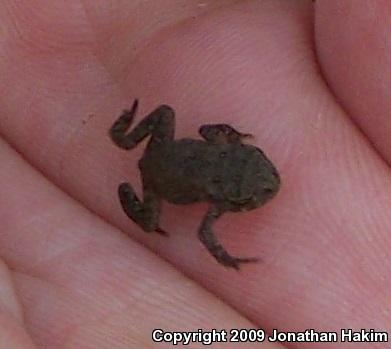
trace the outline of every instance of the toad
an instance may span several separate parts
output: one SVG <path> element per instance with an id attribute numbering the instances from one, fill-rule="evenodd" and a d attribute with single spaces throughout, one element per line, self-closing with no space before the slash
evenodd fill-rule
<path id="1" fill-rule="evenodd" d="M 189 204 L 202 201 L 209 203 L 209 208 L 204 217 L 198 230 L 198 237 L 213 257 L 224 266 L 239 269 L 240 264 L 254 262 L 259 259 L 231 256 L 218 241 L 212 229 L 213 223 L 224 213 L 228 211 L 236 212 L 252 210 L 264 204 L 276 195 L 280 186 L 280 177 L 275 167 L 260 149 L 243 142 L 250 134 L 243 134 L 227 124 L 209 124 L 199 127 L 199 133 L 203 139 L 174 139 L 175 127 L 175 114 L 173 109 L 167 105 L 161 105 L 144 118 L 128 133 L 129 128 L 137 111 L 139 101 L 135 100 L 130 110 L 125 110 L 113 125 L 109 132 L 112 141 L 122 149 L 131 150 L 147 137 L 150 137 L 143 155 L 139 162 L 139 168 L 141 173 L 143 193 L 143 200 L 140 200 L 129 183 L 119 184 L 118 193 L 121 205 L 127 216 L 146 232 L 155 232 L 166 235 L 167 234 L 159 225 L 160 208 L 162 199 L 174 204 Z"/>

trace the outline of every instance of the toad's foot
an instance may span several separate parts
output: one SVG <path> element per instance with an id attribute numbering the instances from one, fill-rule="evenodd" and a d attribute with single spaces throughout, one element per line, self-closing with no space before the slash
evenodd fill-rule
<path id="1" fill-rule="evenodd" d="M 234 257 L 229 254 L 218 241 L 216 237 L 213 232 L 212 227 L 213 223 L 220 217 L 223 212 L 216 206 L 209 207 L 209 209 L 204 218 L 199 230 L 198 234 L 199 238 L 203 244 L 217 261 L 224 266 L 233 268 L 239 271 L 240 264 L 247 263 L 257 262 L 260 260 L 257 258 L 246 258 Z"/>
<path id="2" fill-rule="evenodd" d="M 229 268 L 233 268 L 237 270 L 240 270 L 240 264 L 247 263 L 254 263 L 259 262 L 258 258 L 249 257 L 249 258 L 234 257 L 230 255 L 220 246 L 221 250 L 215 254 L 212 253 L 219 263 Z"/>
<path id="3" fill-rule="evenodd" d="M 162 235 L 167 235 L 169 234 L 158 226 L 160 208 L 160 200 L 154 195 L 144 188 L 144 203 L 140 201 L 134 192 L 133 188 L 127 183 L 123 183 L 118 187 L 118 192 L 122 208 L 129 218 L 131 219 L 146 232 L 152 232 L 154 231 Z"/>
<path id="4" fill-rule="evenodd" d="M 206 246 L 210 252 L 215 258 L 218 262 L 226 267 L 233 268 L 239 271 L 240 269 L 240 265 L 246 263 L 250 263 L 259 262 L 260 260 L 259 258 L 251 257 L 245 258 L 247 257 L 234 257 L 227 253 L 222 246 L 218 244 L 214 245 L 210 245 L 208 241 Z"/>
<path id="5" fill-rule="evenodd" d="M 113 142 L 122 149 L 130 150 L 137 146 L 140 142 L 150 135 L 151 139 L 150 142 L 158 144 L 164 141 L 173 140 L 174 138 L 175 124 L 175 114 L 172 108 L 166 105 L 161 105 L 141 120 L 141 122 L 137 125 L 128 133 L 127 132 L 133 120 L 138 108 L 138 100 L 135 100 L 131 109 L 132 110 L 124 110 L 122 114 L 115 122 L 110 129 L 109 134 Z"/>
<path id="6" fill-rule="evenodd" d="M 208 125 L 203 125 L 199 128 L 199 132 L 202 137 L 207 141 L 214 144 L 240 143 L 244 138 L 253 138 L 253 134 L 243 133 L 239 132 L 229 125 L 225 124 L 206 124 Z"/>
<path id="7" fill-rule="evenodd" d="M 235 257 L 229 256 L 227 253 L 227 259 L 224 258 L 222 261 L 218 261 L 222 264 L 227 267 L 231 267 L 239 271 L 240 269 L 240 264 L 249 263 L 255 263 L 260 261 L 260 259 L 258 258 L 253 257 L 245 258 Z"/>
<path id="8" fill-rule="evenodd" d="M 169 233 L 161 228 L 159 227 L 158 226 L 155 230 L 155 232 L 159 233 L 161 235 L 165 236 L 169 236 Z"/>

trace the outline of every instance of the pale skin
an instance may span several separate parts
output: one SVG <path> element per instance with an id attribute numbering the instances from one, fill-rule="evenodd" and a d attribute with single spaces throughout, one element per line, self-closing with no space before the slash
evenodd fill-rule
<path id="1" fill-rule="evenodd" d="M 271 1 L 215 2 L 165 2 L 164 11 L 156 1 L 105 3 L 97 7 L 95 2 L 47 2 L 44 14 L 33 2 L 3 1 L 0 6 L 0 82 L 2 86 L 0 105 L 1 158 L 0 177 L 0 250 L 3 263 L 0 269 L 0 348 L 149 348 L 151 327 L 193 331 L 200 327 L 286 329 L 320 328 L 334 331 L 351 326 L 391 330 L 390 303 L 390 196 L 390 76 L 386 27 L 390 21 L 389 2 L 369 2 L 317 0 L 314 15 L 311 1 Z M 193 234 L 207 206 L 165 206 L 162 225 L 170 234 L 169 240 L 156 234 L 146 234 L 123 214 L 115 192 L 121 181 L 138 182 L 137 161 L 141 153 L 120 152 L 106 136 L 114 118 L 136 97 L 143 101 L 142 116 L 162 102 L 174 106 L 181 118 L 176 131 L 178 137 L 196 137 L 196 127 L 210 122 L 230 125 L 255 137 L 250 141 L 263 149 L 272 158 L 284 181 L 282 189 L 272 201 L 260 209 L 242 214 L 228 214 L 219 220 L 218 235 L 230 252 L 262 256 L 262 262 L 248 265 L 239 273 L 220 267 Z M 303 344 L 255 343 L 244 348 L 309 348 Z M 219 343 L 216 348 L 242 348 L 236 343 Z M 361 348 L 384 348 L 384 344 L 363 343 Z M 341 348 L 341 343 L 330 343 L 328 348 Z M 311 343 L 310 348 L 323 348 L 321 344 Z"/>

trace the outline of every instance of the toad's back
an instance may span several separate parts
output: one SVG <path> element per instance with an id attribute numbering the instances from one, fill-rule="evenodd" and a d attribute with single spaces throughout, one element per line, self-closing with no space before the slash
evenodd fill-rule
<path id="1" fill-rule="evenodd" d="M 162 143 L 157 146 L 148 147 L 139 163 L 144 185 L 150 188 L 160 197 L 177 204 L 185 204 L 200 201 L 213 201 L 229 187 L 238 191 L 245 186 L 250 186 L 253 180 L 260 180 L 259 171 L 268 170 L 269 163 L 260 150 L 253 146 L 238 143 L 228 144 L 216 144 L 194 139 L 181 139 L 176 141 Z"/>

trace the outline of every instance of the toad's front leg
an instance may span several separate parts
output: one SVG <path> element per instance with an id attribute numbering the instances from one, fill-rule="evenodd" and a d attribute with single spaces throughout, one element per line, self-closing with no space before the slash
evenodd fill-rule
<path id="1" fill-rule="evenodd" d="M 121 148 L 128 150 L 133 148 L 145 138 L 149 135 L 151 135 L 151 143 L 157 143 L 173 140 L 175 128 L 175 115 L 173 109 L 166 105 L 161 105 L 141 120 L 141 122 L 128 133 L 126 133 L 132 122 L 137 111 L 138 105 L 138 100 L 135 100 L 131 109 L 132 110 L 125 110 L 121 116 L 117 119 L 110 129 L 109 134 L 114 143 Z"/>
<path id="2" fill-rule="evenodd" d="M 210 143 L 217 144 L 237 143 L 241 143 L 244 138 L 249 138 L 253 136 L 250 134 L 241 133 L 229 125 L 225 124 L 207 124 L 203 125 L 199 128 L 199 133 L 204 139 Z"/>
<path id="3" fill-rule="evenodd" d="M 260 259 L 254 258 L 246 258 L 234 257 L 228 254 L 228 253 L 218 241 L 215 236 L 212 227 L 213 223 L 220 217 L 223 212 L 219 210 L 219 208 L 213 205 L 208 211 L 203 220 L 198 233 L 199 237 L 201 241 L 204 245 L 215 258 L 219 263 L 227 267 L 231 267 L 238 270 L 241 263 L 257 262 Z"/>
<path id="4" fill-rule="evenodd" d="M 118 192 L 122 208 L 129 218 L 131 219 L 146 232 L 150 232 L 154 231 L 164 235 L 168 235 L 168 233 L 161 229 L 158 224 L 159 224 L 160 207 L 161 206 L 160 199 L 152 192 L 146 188 L 144 188 L 143 197 L 144 195 L 144 202 L 141 202 L 134 192 L 133 188 L 127 183 L 123 183 L 118 187 Z"/>

